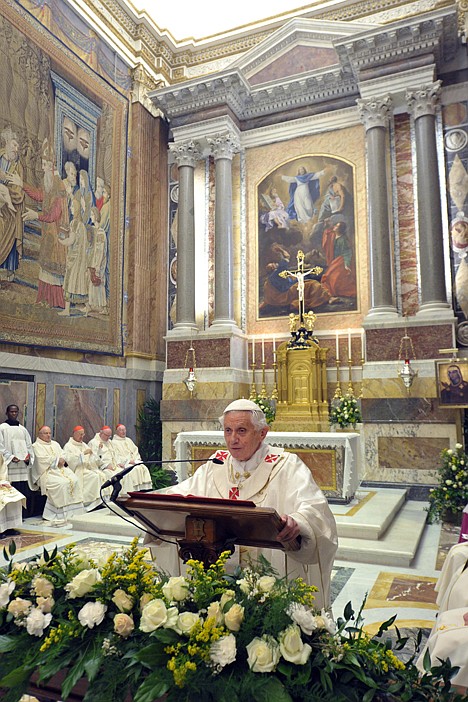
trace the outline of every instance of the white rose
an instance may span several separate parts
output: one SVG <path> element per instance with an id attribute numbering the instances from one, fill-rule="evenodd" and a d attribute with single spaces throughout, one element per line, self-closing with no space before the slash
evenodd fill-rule
<path id="1" fill-rule="evenodd" d="M 39 700 L 35 697 L 28 694 L 23 694 L 19 701 L 20 702 L 39 702 Z"/>
<path id="2" fill-rule="evenodd" d="M 261 638 L 255 637 L 246 647 L 248 654 L 248 665 L 253 672 L 258 672 L 262 673 L 274 671 L 280 659 L 280 653 L 279 646 L 274 639 L 265 637 Z"/>
<path id="3" fill-rule="evenodd" d="M 212 617 L 215 621 L 215 625 L 218 626 L 223 624 L 224 618 L 220 602 L 212 602 L 209 606 L 207 612 L 207 619 Z"/>
<path id="4" fill-rule="evenodd" d="M 142 611 L 146 605 L 147 604 L 151 601 L 152 601 L 153 597 L 154 596 L 149 593 L 144 593 L 140 598 L 140 603 L 139 601 L 140 607 L 140 611 Z"/>
<path id="5" fill-rule="evenodd" d="M 449 486 L 452 485 L 452 480 L 449 479 L 445 481 L 447 486 L 448 484 Z"/>
<path id="6" fill-rule="evenodd" d="M 162 627 L 165 628 L 175 629 L 177 622 L 179 614 L 178 608 L 174 606 L 167 608 L 167 617 L 166 621 Z"/>
<path id="7" fill-rule="evenodd" d="M 101 575 L 97 569 L 92 569 L 88 570 L 83 570 L 73 578 L 70 582 L 66 584 L 64 589 L 68 592 L 69 599 L 81 597 L 90 592 L 96 583 L 97 584 L 101 579 Z"/>
<path id="8" fill-rule="evenodd" d="M 237 584 L 242 592 L 245 594 L 249 594 L 251 590 L 251 586 L 248 580 L 244 578 L 245 579 L 241 579 L 237 580 Z"/>
<path id="9" fill-rule="evenodd" d="M 47 579 L 43 577 L 38 576 L 33 579 L 32 584 L 32 588 L 37 596 L 46 598 L 52 596 L 54 589 L 54 585 Z"/>
<path id="10" fill-rule="evenodd" d="M 147 633 L 154 631 L 166 623 L 167 619 L 167 609 L 163 600 L 159 599 L 153 599 L 143 608 L 140 625 L 140 630 L 141 630 Z"/>
<path id="11" fill-rule="evenodd" d="M 134 629 L 134 622 L 132 618 L 128 614 L 122 613 L 118 613 L 114 619 L 114 630 L 116 633 L 124 638 L 126 638 L 131 634 Z"/>
<path id="12" fill-rule="evenodd" d="M 462 449 L 462 444 L 458 443 L 456 443 L 455 446 L 456 449 L 458 450 Z"/>
<path id="13" fill-rule="evenodd" d="M 184 612 L 178 615 L 177 623 L 174 628 L 177 633 L 182 634 L 190 635 L 191 631 L 198 622 L 200 620 L 200 616 L 196 613 L 188 612 Z"/>
<path id="14" fill-rule="evenodd" d="M 310 635 L 317 627 L 314 614 L 302 604 L 295 604 L 290 607 L 288 614 L 294 622 L 298 624 L 303 633 Z"/>
<path id="15" fill-rule="evenodd" d="M 7 611 L 11 614 L 16 618 L 24 616 L 28 613 L 32 607 L 32 603 L 30 601 L 20 598 L 16 598 L 10 602 L 8 606 Z"/>
<path id="16" fill-rule="evenodd" d="M 235 592 L 232 590 L 226 590 L 222 595 L 220 601 L 220 606 L 222 611 L 224 612 L 225 605 L 232 600 L 235 600 Z"/>
<path id="17" fill-rule="evenodd" d="M 242 622 L 244 618 L 244 607 L 236 603 L 230 607 L 230 608 L 224 615 L 225 626 L 231 631 L 239 631 Z"/>
<path id="18" fill-rule="evenodd" d="M 258 579 L 257 585 L 259 592 L 264 593 L 269 593 L 274 586 L 276 582 L 276 578 L 272 576 L 263 576 Z"/>
<path id="19" fill-rule="evenodd" d="M 108 607 L 100 602 L 87 602 L 81 609 L 78 614 L 78 618 L 83 627 L 86 626 L 91 629 L 95 626 L 99 625 L 103 620 Z"/>
<path id="20" fill-rule="evenodd" d="M 37 597 L 36 602 L 38 608 L 44 613 L 50 613 L 55 603 L 54 599 L 51 597 Z"/>
<path id="21" fill-rule="evenodd" d="M 178 576 L 176 577 L 170 577 L 167 583 L 162 586 L 162 590 L 165 597 L 170 601 L 182 601 L 186 599 L 188 595 L 188 584 L 186 580 L 183 576 Z"/>
<path id="22" fill-rule="evenodd" d="M 452 449 L 448 449 L 447 452 L 448 455 L 452 455 L 453 454 L 453 450 Z"/>
<path id="23" fill-rule="evenodd" d="M 236 658 L 236 640 L 233 634 L 229 634 L 214 642 L 210 648 L 210 659 L 217 667 L 222 668 L 234 662 Z"/>
<path id="24" fill-rule="evenodd" d="M 0 586 L 0 608 L 4 608 L 8 605 L 10 598 L 11 594 L 15 588 L 15 581 L 8 581 Z"/>
<path id="25" fill-rule="evenodd" d="M 127 612 L 131 610 L 133 606 L 133 598 L 128 595 L 125 591 L 121 589 L 117 589 L 114 593 L 112 598 L 112 602 L 116 605 L 120 612 Z"/>
<path id="26" fill-rule="evenodd" d="M 322 614 L 315 617 L 316 627 L 318 629 L 325 629 L 331 634 L 336 634 L 336 625 L 332 617 L 322 608 L 321 613 Z"/>
<path id="27" fill-rule="evenodd" d="M 292 624 L 285 630 L 279 634 L 279 642 L 281 654 L 286 661 L 299 665 L 304 665 L 308 660 L 312 650 L 310 646 L 302 641 L 300 627 L 296 624 Z"/>
<path id="28" fill-rule="evenodd" d="M 45 614 L 38 608 L 33 608 L 26 618 L 26 628 L 29 634 L 39 637 L 42 636 L 44 630 L 50 623 L 52 616 L 50 613 Z"/>

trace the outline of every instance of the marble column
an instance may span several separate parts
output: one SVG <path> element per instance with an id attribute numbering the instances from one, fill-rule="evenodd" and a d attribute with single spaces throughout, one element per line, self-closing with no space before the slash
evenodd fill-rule
<path id="1" fill-rule="evenodd" d="M 367 158 L 368 221 L 370 249 L 370 297 L 371 305 L 367 318 L 386 316 L 395 317 L 397 313 L 393 297 L 391 231 L 387 155 L 388 145 L 387 141 L 389 118 L 392 113 L 392 98 L 388 95 L 376 98 L 357 100 L 361 118 L 366 130 Z"/>
<path id="2" fill-rule="evenodd" d="M 236 326 L 233 309 L 233 234 L 232 211 L 232 160 L 234 155 L 239 149 L 239 142 L 236 136 L 231 133 L 225 133 L 206 138 L 215 161 L 215 264 L 214 315 L 213 326 L 224 326 L 231 327 Z"/>
<path id="3" fill-rule="evenodd" d="M 436 139 L 436 111 L 441 91 L 441 80 L 418 89 L 406 91 L 406 101 L 414 122 L 417 185 L 416 202 L 418 217 L 420 282 L 421 302 L 418 314 L 430 314 L 449 308 L 445 283 L 443 233 L 441 198 Z"/>
<path id="4" fill-rule="evenodd" d="M 202 156 L 198 142 L 188 141 L 184 143 L 171 144 L 170 149 L 178 166 L 179 178 L 178 222 L 177 235 L 177 287 L 176 310 L 176 322 L 173 329 L 181 331 L 196 329 L 195 304 L 195 233 L 194 210 L 194 171 L 196 163 Z"/>

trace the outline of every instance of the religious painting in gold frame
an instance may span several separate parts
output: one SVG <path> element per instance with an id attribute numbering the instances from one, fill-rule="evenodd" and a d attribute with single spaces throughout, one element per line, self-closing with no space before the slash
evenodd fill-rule
<path id="1" fill-rule="evenodd" d="M 305 254 L 304 269 L 320 268 L 321 273 L 310 273 L 305 280 L 304 300 L 306 311 L 312 310 L 317 314 L 358 310 L 357 288 L 355 205 L 355 175 L 353 165 L 346 160 L 323 154 L 304 154 L 277 167 L 262 178 L 257 187 L 258 231 L 258 319 L 285 316 L 298 311 L 297 280 L 292 276 L 280 276 L 283 272 L 296 269 L 299 249 Z"/>
<path id="2" fill-rule="evenodd" d="M 468 407 L 468 361 L 455 359 L 449 361 L 436 361 L 436 379 L 438 398 L 440 407 L 455 408 L 461 408 Z"/>

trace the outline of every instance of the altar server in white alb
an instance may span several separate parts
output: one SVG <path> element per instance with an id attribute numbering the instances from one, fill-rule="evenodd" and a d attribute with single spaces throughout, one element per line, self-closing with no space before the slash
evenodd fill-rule
<path id="1" fill-rule="evenodd" d="M 26 497 L 22 494 L 11 485 L 8 479 L 7 465 L 2 455 L 0 453 L 0 538 L 8 536 L 13 536 L 18 534 L 17 528 L 21 526 L 22 522 L 22 510 L 26 505 Z"/>
<path id="2" fill-rule="evenodd" d="M 74 427 L 72 436 L 64 446 L 64 457 L 70 469 L 75 473 L 79 480 L 84 505 L 87 512 L 99 506 L 102 502 L 100 495 L 100 488 L 104 480 L 104 477 L 98 468 L 97 463 L 92 450 L 84 441 L 85 431 L 81 424 Z"/>
<path id="3" fill-rule="evenodd" d="M 138 448 L 134 442 L 127 435 L 126 430 L 126 426 L 122 424 L 118 424 L 112 440 L 115 452 L 120 468 L 122 469 L 130 465 L 133 465 L 142 461 Z M 131 474 L 134 486 L 133 490 L 150 490 L 152 487 L 151 475 L 148 469 L 145 465 L 137 465 L 131 472 Z"/>
<path id="4" fill-rule="evenodd" d="M 83 497 L 79 479 L 75 474 L 66 464 L 65 454 L 59 443 L 53 440 L 51 429 L 47 426 L 43 426 L 38 432 L 38 436 L 33 445 L 35 456 L 35 461 L 32 473 L 33 481 L 47 498 L 43 513 L 43 519 L 53 522 L 60 523 L 66 522 L 70 516 L 84 513 Z"/>
<path id="5" fill-rule="evenodd" d="M 31 480 L 30 470 L 34 462 L 34 455 L 32 447 L 32 441 L 28 431 L 18 420 L 19 412 L 19 407 L 13 403 L 6 408 L 6 420 L 0 424 L 0 452 L 3 456 L 7 467 L 9 482 L 22 492 L 27 499 L 25 517 L 34 516 L 36 512 L 36 500 L 34 492 L 34 486 Z"/>
<path id="6" fill-rule="evenodd" d="M 330 577 L 337 546 L 336 524 L 325 497 L 314 481 L 309 469 L 295 454 L 287 452 L 282 448 L 272 447 L 264 441 L 269 429 L 263 412 L 257 405 L 249 400 L 236 400 L 226 408 L 220 421 L 223 426 L 227 450 L 219 450 L 211 457 L 224 461 L 222 466 L 209 461 L 197 469 L 193 476 L 179 484 L 161 491 L 186 495 L 190 494 L 215 498 L 251 500 L 259 507 L 274 508 L 281 516 L 283 527 L 276 538 L 287 550 L 288 543 L 301 535 L 301 546 L 299 551 L 289 551 L 278 549 L 248 549 L 253 560 L 261 553 L 272 565 L 279 574 L 292 578 L 301 577 L 309 584 L 317 586 L 315 604 L 317 608 L 328 608 L 330 604 Z M 155 550 L 157 565 L 164 569 L 165 563 L 161 556 L 168 549 L 163 545 Z M 172 570 L 177 565 L 172 561 Z"/>

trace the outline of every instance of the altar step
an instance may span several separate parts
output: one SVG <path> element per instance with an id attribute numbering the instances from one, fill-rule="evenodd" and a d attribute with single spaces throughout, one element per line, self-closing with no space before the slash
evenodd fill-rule
<path id="1" fill-rule="evenodd" d="M 409 501 L 404 503 L 383 535 L 377 540 L 373 538 L 361 538 L 357 535 L 353 537 L 339 537 L 339 543 L 336 558 L 338 560 L 398 567 L 409 567 L 415 557 L 426 523 L 427 514 L 424 510 L 425 503 L 414 501 Z"/>
<path id="2" fill-rule="evenodd" d="M 357 493 L 356 498 L 347 505 L 330 505 L 335 518 L 339 537 L 354 537 L 358 539 L 380 540 L 406 502 L 406 489 L 381 488 L 377 490 L 363 490 Z"/>

